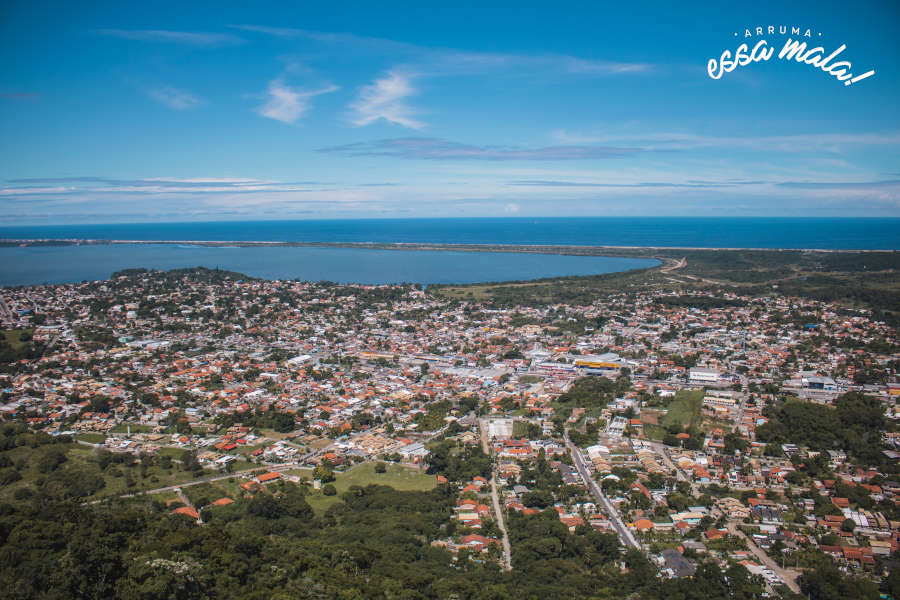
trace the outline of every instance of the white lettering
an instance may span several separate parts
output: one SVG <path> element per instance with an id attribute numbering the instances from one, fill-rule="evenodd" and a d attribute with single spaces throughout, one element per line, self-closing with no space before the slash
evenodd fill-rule
<path id="1" fill-rule="evenodd" d="M 778 59 L 810 65 L 830 75 L 847 86 L 875 75 L 874 69 L 854 77 L 850 61 L 831 62 L 847 49 L 844 43 L 826 56 L 824 47 L 819 46 L 808 48 L 807 43 L 798 39 L 788 38 L 778 53 Z M 768 45 L 768 41 L 760 38 L 751 50 L 746 42 L 739 44 L 733 53 L 729 50 L 724 50 L 718 59 L 708 59 L 707 70 L 710 77 L 719 80 L 725 74 L 755 62 L 769 61 L 773 56 L 776 49 Z M 799 34 L 801 28 L 791 26 L 792 34 Z M 770 34 L 774 34 L 775 26 L 768 25 L 767 29 Z M 753 37 L 750 29 L 745 28 L 745 37 Z M 811 29 L 807 29 L 803 36 L 811 37 Z M 788 26 L 781 25 L 778 31 L 785 32 Z M 756 27 L 757 33 L 761 35 L 764 27 Z"/>
<path id="2" fill-rule="evenodd" d="M 856 82 L 871 76 L 874 75 L 875 71 L 871 70 L 863 74 L 855 77 L 848 81 L 843 82 L 846 86 Z"/>
<path id="3" fill-rule="evenodd" d="M 769 47 L 766 40 L 759 40 L 755 45 L 751 51 L 746 43 L 742 43 L 737 47 L 733 57 L 729 50 L 724 50 L 718 61 L 715 58 L 708 61 L 707 68 L 709 76 L 714 79 L 720 79 L 724 73 L 729 73 L 739 66 L 745 66 L 752 62 L 768 61 L 772 57 L 775 48 Z"/>
<path id="4" fill-rule="evenodd" d="M 789 38 L 778 55 L 778 59 L 784 59 L 786 56 L 788 60 L 792 60 L 796 54 L 797 60 L 800 63 L 806 50 L 806 43 L 795 41 Z"/>

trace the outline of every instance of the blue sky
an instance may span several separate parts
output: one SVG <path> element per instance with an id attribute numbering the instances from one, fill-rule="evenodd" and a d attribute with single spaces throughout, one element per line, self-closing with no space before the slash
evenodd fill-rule
<path id="1" fill-rule="evenodd" d="M 900 217 L 900 9 L 895 2 L 758 2 L 743 8 L 697 4 L 592 2 L 440 3 L 139 2 L 45 3 L 9 0 L 0 9 L 0 219 L 9 224 L 375 217 L 698 215 Z M 819 68 L 776 57 L 794 26 L 812 34 L 798 38 L 829 53 L 846 45 L 838 60 L 851 61 L 854 75 L 875 69 L 875 75 L 847 86 Z M 707 62 L 746 41 L 751 47 L 763 39 L 776 50 L 773 59 L 740 67 L 716 80 L 707 75 Z"/>

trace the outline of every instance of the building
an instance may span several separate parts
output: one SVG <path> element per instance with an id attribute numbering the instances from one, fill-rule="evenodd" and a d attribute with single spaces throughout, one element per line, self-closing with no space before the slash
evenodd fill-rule
<path id="1" fill-rule="evenodd" d="M 690 368 L 689 377 L 690 382 L 695 383 L 718 383 L 721 376 L 720 371 L 714 369 L 702 368 L 695 368 Z"/>

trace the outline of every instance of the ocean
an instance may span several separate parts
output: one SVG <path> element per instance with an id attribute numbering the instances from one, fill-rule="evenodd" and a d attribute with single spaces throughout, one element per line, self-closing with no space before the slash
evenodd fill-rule
<path id="1" fill-rule="evenodd" d="M 388 219 L 212 222 L 0 227 L 0 238 L 29 238 L 230 241 L 360 242 L 405 243 L 573 245 L 687 247 L 723 248 L 862 249 L 900 249 L 900 219 L 844 218 L 701 218 L 683 217 L 599 218 L 541 218 Z"/>

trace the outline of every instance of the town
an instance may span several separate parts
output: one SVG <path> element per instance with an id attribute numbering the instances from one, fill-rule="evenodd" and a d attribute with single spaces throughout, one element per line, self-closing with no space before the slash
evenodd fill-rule
<path id="1" fill-rule="evenodd" d="M 330 515 L 356 491 L 374 483 L 400 490 L 446 489 L 453 508 L 426 544 L 447 553 L 453 563 L 513 571 L 565 550 L 546 549 L 528 534 L 542 518 L 632 573 L 639 555 L 656 579 L 688 581 L 714 565 L 732 581 L 745 577 L 749 597 L 819 596 L 836 576 L 862 590 L 900 590 L 899 352 L 896 325 L 876 320 L 866 309 L 777 294 L 750 297 L 730 292 L 667 290 L 613 292 L 587 305 L 503 305 L 444 297 L 415 285 L 371 286 L 260 280 L 229 272 L 199 268 L 165 273 L 139 269 L 116 274 L 108 281 L 2 289 L 2 415 L 5 444 L 0 455 L 0 502 L 72 499 L 87 505 L 149 497 L 157 509 L 202 527 L 242 500 L 299 489 L 316 515 Z M 30 447 L 14 441 L 32 434 Z"/>

